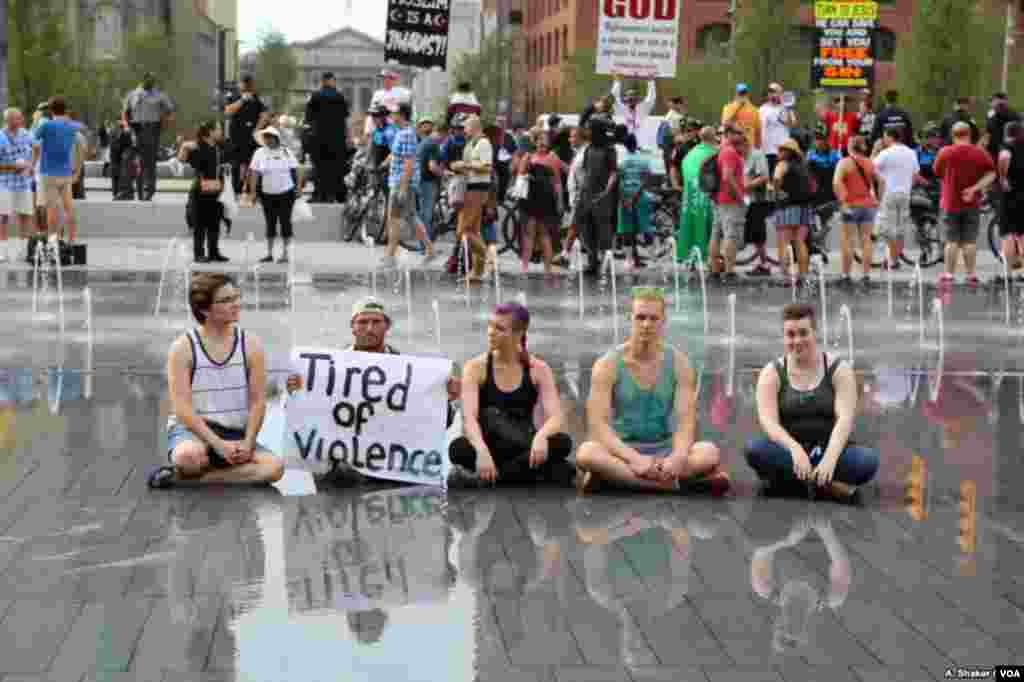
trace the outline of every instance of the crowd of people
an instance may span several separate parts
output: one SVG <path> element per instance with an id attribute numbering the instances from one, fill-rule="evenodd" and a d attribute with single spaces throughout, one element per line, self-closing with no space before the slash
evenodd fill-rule
<path id="1" fill-rule="evenodd" d="M 531 313 L 518 302 L 496 306 L 487 324 L 485 351 L 465 363 L 459 379 L 449 379 L 447 428 L 452 426 L 455 400 L 462 404 L 462 434 L 451 439 L 449 487 L 474 487 L 498 483 L 562 485 L 585 492 L 607 487 L 633 490 L 726 493 L 732 484 L 714 443 L 697 440 L 696 377 L 687 354 L 673 347 L 665 336 L 666 296 L 660 288 L 638 287 L 632 290 L 631 331 L 624 344 L 609 351 L 595 363 L 586 408 L 586 440 L 576 449 L 565 424 L 559 392 L 550 366 L 526 346 Z M 188 297 L 197 326 L 174 341 L 168 357 L 167 374 L 172 405 L 168 423 L 167 464 L 153 471 L 148 484 L 160 489 L 184 482 L 275 482 L 284 474 L 281 459 L 257 441 L 266 413 L 266 360 L 261 340 L 240 327 L 241 291 L 229 275 L 203 272 L 193 276 Z M 821 496 L 846 502 L 857 500 L 858 490 L 875 476 L 880 465 L 877 451 L 850 441 L 858 398 L 853 370 L 846 362 L 817 346 L 815 307 L 794 302 L 782 310 L 783 354 L 763 367 L 757 383 L 757 413 L 764 434 L 746 447 L 746 459 L 768 491 L 800 495 L 815 490 Z M 397 353 L 387 340 L 393 322 L 384 304 L 370 296 L 354 303 L 351 316 L 352 350 L 369 353 Z M 364 473 L 343 460 L 330 474 L 335 483 L 362 481 Z M 301 389 L 302 377 L 294 373 L 285 383 L 289 393 Z"/>

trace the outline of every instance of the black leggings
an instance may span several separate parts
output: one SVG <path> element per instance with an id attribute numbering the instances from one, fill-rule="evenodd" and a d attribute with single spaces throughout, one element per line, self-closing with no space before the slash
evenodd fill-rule
<path id="1" fill-rule="evenodd" d="M 492 452 L 496 467 L 502 480 L 510 482 L 532 482 L 551 475 L 553 469 L 564 465 L 565 461 L 571 453 L 573 444 L 571 437 L 564 433 L 557 433 L 548 437 L 548 457 L 544 465 L 537 470 L 529 469 L 529 452 L 511 456 L 502 452 Z M 459 437 L 450 444 L 449 454 L 451 462 L 462 466 L 472 471 L 476 471 L 476 450 L 466 437 Z"/>
<path id="2" fill-rule="evenodd" d="M 294 190 L 279 194 L 261 194 L 261 201 L 266 222 L 266 239 L 275 239 L 277 235 L 277 226 L 280 222 L 282 238 L 289 241 L 293 236 L 292 221 L 292 209 L 297 196 Z"/>

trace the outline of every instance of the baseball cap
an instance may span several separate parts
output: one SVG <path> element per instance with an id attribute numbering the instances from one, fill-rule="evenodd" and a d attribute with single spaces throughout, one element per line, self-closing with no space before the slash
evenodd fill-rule
<path id="1" fill-rule="evenodd" d="M 744 83 L 738 83 L 735 90 L 737 94 L 744 94 L 749 92 L 749 88 L 748 84 Z"/>
<path id="2" fill-rule="evenodd" d="M 383 304 L 376 298 L 372 296 L 367 296 L 356 301 L 353 305 L 352 309 L 351 320 L 362 314 L 373 313 L 383 315 L 390 325 L 391 320 L 387 313 Z"/>
<path id="3" fill-rule="evenodd" d="M 691 118 L 686 122 L 685 129 L 692 131 L 699 130 L 704 127 L 703 122 L 695 118 Z"/>
<path id="4" fill-rule="evenodd" d="M 385 68 L 380 72 L 379 76 L 382 78 L 392 78 L 397 79 L 399 76 L 397 72 L 389 68 Z"/>
<path id="5" fill-rule="evenodd" d="M 43 101 L 37 105 L 36 111 L 47 111 L 49 108 L 49 102 L 47 101 Z"/>
<path id="6" fill-rule="evenodd" d="M 434 124 L 433 118 L 429 115 L 421 115 L 417 120 L 417 125 L 423 124 L 428 123 Z"/>
<path id="7" fill-rule="evenodd" d="M 775 93 L 783 93 L 783 87 L 778 82 L 773 82 L 768 85 L 768 91 Z"/>

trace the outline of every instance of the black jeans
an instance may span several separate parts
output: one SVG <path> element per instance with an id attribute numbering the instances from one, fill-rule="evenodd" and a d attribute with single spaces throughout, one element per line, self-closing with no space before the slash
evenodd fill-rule
<path id="1" fill-rule="evenodd" d="M 539 469 L 534 470 L 529 468 L 529 452 L 512 455 L 500 452 L 492 452 L 500 480 L 508 482 L 535 482 L 539 479 L 551 480 L 560 478 L 563 474 L 568 475 L 566 460 L 571 452 L 573 443 L 571 437 L 564 433 L 557 433 L 548 437 L 548 458 Z M 459 437 L 450 444 L 449 456 L 452 463 L 459 465 L 476 472 L 476 450 L 466 437 Z M 565 483 L 569 481 L 555 481 Z"/>
<path id="2" fill-rule="evenodd" d="M 314 200 L 322 202 L 333 202 L 344 203 L 347 198 L 347 189 L 344 183 L 344 178 L 348 157 L 347 149 L 343 146 L 335 144 L 314 144 L 315 154 L 313 158 L 315 169 Z"/>
<path id="3" fill-rule="evenodd" d="M 222 207 L 218 195 L 208 196 L 197 194 L 195 200 L 195 222 L 193 235 L 194 241 L 194 257 L 198 259 L 205 256 L 214 257 L 219 255 L 219 247 L 220 225 L 222 213 Z"/>
<path id="4" fill-rule="evenodd" d="M 296 197 L 295 189 L 279 194 L 261 194 L 260 198 L 266 223 L 266 236 L 268 240 L 276 239 L 279 225 L 282 238 L 290 241 L 293 235 L 292 216 L 292 211 Z"/>
<path id="5" fill-rule="evenodd" d="M 240 145 L 233 148 L 231 156 L 232 185 L 236 195 L 240 195 L 242 188 L 253 154 L 255 153 L 256 147 L 249 145 Z"/>
<path id="6" fill-rule="evenodd" d="M 134 125 L 137 135 L 138 152 L 141 162 L 141 173 L 137 180 L 137 191 L 140 199 L 146 199 L 152 196 L 156 191 L 157 157 L 161 128 L 159 123 L 143 123 Z"/>

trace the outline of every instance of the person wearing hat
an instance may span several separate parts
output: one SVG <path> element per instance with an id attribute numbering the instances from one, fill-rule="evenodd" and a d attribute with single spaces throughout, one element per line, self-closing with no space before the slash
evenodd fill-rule
<path id="1" fill-rule="evenodd" d="M 791 247 L 795 250 L 800 275 L 797 279 L 785 278 L 786 286 L 795 286 L 808 271 L 809 257 L 807 238 L 813 215 L 811 208 L 813 196 L 811 175 L 804 160 L 804 155 L 797 141 L 789 137 L 778 147 L 779 157 L 772 178 L 773 187 L 778 192 L 777 207 L 771 219 L 776 229 L 776 245 L 780 265 L 785 264 Z M 789 268 L 783 267 L 783 273 L 788 272 Z"/>
<path id="2" fill-rule="evenodd" d="M 737 83 L 735 90 L 736 96 L 734 100 L 725 105 L 722 110 L 721 121 L 723 125 L 732 125 L 737 127 L 743 134 L 749 144 L 760 148 L 762 143 L 762 132 L 760 112 L 756 106 L 750 101 L 749 86 L 745 83 Z"/>
<path id="3" fill-rule="evenodd" d="M 228 127 L 228 146 L 231 162 L 233 187 L 236 194 L 240 194 L 252 157 L 260 145 L 259 140 L 254 140 L 254 132 L 263 128 L 268 124 L 270 115 L 267 107 L 256 92 L 254 77 L 249 74 L 243 74 L 239 80 L 239 92 L 228 95 L 224 108 L 225 115 L 229 116 Z"/>
<path id="4" fill-rule="evenodd" d="M 617 72 L 613 74 L 614 80 L 610 94 L 613 99 L 613 114 L 624 119 L 627 133 L 639 136 L 645 120 L 654 108 L 657 96 L 656 89 L 656 82 L 654 78 L 649 79 L 645 98 L 641 101 L 638 92 L 632 89 L 628 90 L 623 97 L 622 90 L 622 74 Z"/>
<path id="5" fill-rule="evenodd" d="M 156 87 L 155 75 L 148 71 L 143 77 L 141 85 L 130 93 L 124 100 L 123 118 L 129 122 L 136 134 L 138 151 L 141 158 L 140 200 L 150 201 L 156 190 L 156 173 L 157 155 L 162 125 L 173 119 L 175 107 L 171 99 Z"/>
<path id="6" fill-rule="evenodd" d="M 912 118 L 906 110 L 898 106 L 899 94 L 897 90 L 890 90 L 885 93 L 886 104 L 877 114 L 869 143 L 869 145 L 874 145 L 876 141 L 882 138 L 885 128 L 893 126 L 903 126 L 904 141 L 908 146 L 913 144 L 914 134 Z"/>
<path id="7" fill-rule="evenodd" d="M 332 72 L 325 72 L 322 76 L 320 89 L 312 94 L 306 105 L 305 120 L 311 126 L 310 137 L 311 157 L 315 174 L 313 201 L 327 203 L 335 202 L 344 203 L 347 197 L 347 190 L 344 180 L 348 158 L 348 120 L 350 113 L 349 103 L 337 89 L 336 79 Z"/>
<path id="8" fill-rule="evenodd" d="M 378 74 L 382 82 L 382 87 L 373 93 L 369 108 L 374 109 L 380 107 L 387 111 L 392 111 L 401 103 L 412 103 L 412 94 L 409 89 L 399 86 L 399 73 L 391 68 L 385 68 Z M 368 118 L 365 124 L 364 135 L 369 137 L 375 127 L 381 124 L 380 120 Z"/>
<path id="9" fill-rule="evenodd" d="M 460 82 L 456 87 L 456 91 L 450 96 L 446 114 L 446 122 L 450 124 L 453 117 L 458 114 L 463 114 L 466 116 L 475 115 L 480 116 L 482 113 L 482 108 L 469 82 Z"/>
<path id="10" fill-rule="evenodd" d="M 387 335 L 391 328 L 392 321 L 384 304 L 377 297 L 367 296 L 355 301 L 351 309 L 350 324 L 353 341 L 342 350 L 367 353 L 402 354 L 399 350 L 387 343 Z M 447 390 L 449 403 L 445 428 L 450 427 L 454 420 L 455 409 L 453 402 L 460 399 L 461 381 L 454 374 L 448 379 Z M 342 471 L 335 471 L 335 479 L 339 482 L 357 483 L 365 481 L 366 477 L 350 467 Z M 301 374 L 291 372 L 286 381 L 286 390 L 291 394 L 301 389 L 303 378 Z"/>
<path id="11" fill-rule="evenodd" d="M 250 192 L 258 195 L 263 209 L 266 225 L 267 255 L 259 262 L 271 264 L 274 260 L 274 245 L 279 225 L 283 244 L 282 251 L 278 263 L 287 263 L 289 259 L 289 248 L 293 233 L 291 216 L 295 201 L 302 189 L 303 183 L 297 157 L 282 144 L 280 131 L 273 127 L 268 127 L 256 133 L 261 147 L 254 153 L 249 169 L 248 185 Z"/>

